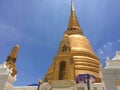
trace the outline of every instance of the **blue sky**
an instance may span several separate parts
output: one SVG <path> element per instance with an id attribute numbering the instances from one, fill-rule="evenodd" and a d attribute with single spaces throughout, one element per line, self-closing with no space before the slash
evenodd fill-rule
<path id="1" fill-rule="evenodd" d="M 62 38 L 64 32 L 67 28 L 68 22 L 69 19 L 71 6 L 70 5 L 71 0 L 0 0 L 0 42 L 1 40 L 0 47 L 0 63 L 3 63 L 5 61 L 11 50 L 14 45 L 19 44 L 20 47 L 17 60 L 16 65 L 18 72 L 17 76 L 17 80 L 14 85 L 28 85 L 32 83 L 37 83 L 38 79 L 42 79 L 44 75 L 52 61 L 57 52 L 59 44 Z M 94 51 L 100 59 L 101 63 L 105 66 L 105 59 L 108 55 L 111 58 L 113 58 L 115 51 L 120 50 L 120 0 L 74 0 L 76 14 L 81 27 L 83 30 L 84 34 L 89 40 L 91 44 Z"/>

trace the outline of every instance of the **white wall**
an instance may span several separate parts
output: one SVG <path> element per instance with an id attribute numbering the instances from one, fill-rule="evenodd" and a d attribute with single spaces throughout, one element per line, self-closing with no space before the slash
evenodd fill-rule
<path id="1" fill-rule="evenodd" d="M 18 87 L 14 87 L 13 90 L 37 90 L 38 87 L 36 86 L 16 86 Z"/>

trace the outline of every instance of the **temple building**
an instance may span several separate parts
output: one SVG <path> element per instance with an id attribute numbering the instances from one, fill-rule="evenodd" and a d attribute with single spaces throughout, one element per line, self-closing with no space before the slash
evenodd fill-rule
<path id="1" fill-rule="evenodd" d="M 15 64 L 16 61 L 19 48 L 19 45 L 14 46 L 12 50 L 4 63 L 0 64 L 0 90 L 120 90 L 120 51 L 117 51 L 115 57 L 112 59 L 111 60 L 108 56 L 106 59 L 106 65 L 104 68 L 101 63 L 99 59 L 92 49 L 91 45 L 87 38 L 85 37 L 82 29 L 81 28 L 76 15 L 73 2 L 71 2 L 71 9 L 69 21 L 67 30 L 64 32 L 63 37 L 60 43 L 57 54 L 55 56 L 50 66 L 46 72 L 45 77 L 44 75 L 43 80 L 40 80 L 37 86 L 13 86 L 13 84 L 16 80 L 17 70 Z"/>

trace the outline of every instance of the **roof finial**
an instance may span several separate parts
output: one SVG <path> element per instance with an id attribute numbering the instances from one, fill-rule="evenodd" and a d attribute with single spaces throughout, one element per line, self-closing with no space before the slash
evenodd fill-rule
<path id="1" fill-rule="evenodd" d="M 12 69 L 12 71 L 11 75 L 14 76 L 18 73 L 17 72 L 15 64 L 18 52 L 19 48 L 19 45 L 15 45 L 7 58 L 6 63 L 6 65 L 10 68 L 8 69 Z"/>
<path id="2" fill-rule="evenodd" d="M 74 11 L 74 5 L 73 0 L 71 0 L 71 10 Z"/>
<path id="3" fill-rule="evenodd" d="M 82 29 L 81 29 L 78 21 L 75 13 L 74 5 L 73 0 L 71 0 L 71 12 L 69 21 L 68 25 L 68 29 L 66 30 L 70 30 L 70 33 L 75 33 L 83 35 Z"/>
<path id="4" fill-rule="evenodd" d="M 17 58 L 18 51 L 19 49 L 19 45 L 17 45 L 19 44 L 15 45 L 10 53 L 10 55 L 9 56 L 13 58 Z"/>

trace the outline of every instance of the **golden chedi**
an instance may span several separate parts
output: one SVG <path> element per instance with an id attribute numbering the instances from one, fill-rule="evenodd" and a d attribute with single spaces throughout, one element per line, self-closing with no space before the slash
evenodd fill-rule
<path id="1" fill-rule="evenodd" d="M 81 29 L 76 16 L 73 3 L 72 1 L 71 6 L 71 13 L 68 25 L 68 28 L 65 32 L 62 39 L 61 43 L 60 43 L 58 52 L 54 59 L 45 76 L 44 79 L 47 79 L 48 81 L 59 80 L 75 80 L 76 76 L 80 75 L 81 74 L 88 74 L 92 75 L 96 77 L 96 82 L 101 82 L 100 74 L 99 72 L 100 62 L 98 58 L 94 53 L 88 40 L 83 34 L 82 29 Z"/>
<path id="2" fill-rule="evenodd" d="M 17 45 L 13 47 L 12 51 L 11 51 L 9 56 L 7 57 L 6 64 L 8 68 L 12 70 L 11 76 L 12 74 L 13 78 L 17 73 L 16 67 L 15 64 L 17 57 L 19 46 Z"/>

